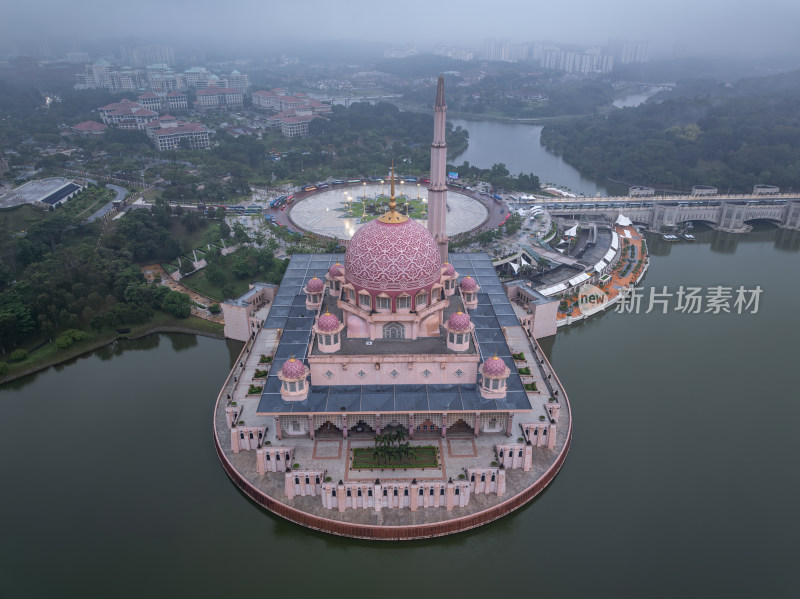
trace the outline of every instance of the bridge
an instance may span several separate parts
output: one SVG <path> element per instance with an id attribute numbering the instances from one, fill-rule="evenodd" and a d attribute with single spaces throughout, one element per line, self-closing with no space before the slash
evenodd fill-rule
<path id="1" fill-rule="evenodd" d="M 747 221 L 763 220 L 772 222 L 782 228 L 800 230 L 800 194 L 780 194 L 772 196 L 752 195 L 676 196 L 654 197 L 564 198 L 549 200 L 536 200 L 536 204 L 545 206 L 552 216 L 561 216 L 602 215 L 613 222 L 621 213 L 635 222 L 647 225 L 650 230 L 659 231 L 662 227 L 669 228 L 690 221 L 704 222 L 719 230 L 729 232 L 748 232 L 751 228 Z"/>

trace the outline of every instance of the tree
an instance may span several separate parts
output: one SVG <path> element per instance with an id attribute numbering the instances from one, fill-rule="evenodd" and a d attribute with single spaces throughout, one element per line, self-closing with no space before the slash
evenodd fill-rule
<path id="1" fill-rule="evenodd" d="M 164 297 L 160 308 L 170 314 L 179 318 L 188 318 L 191 313 L 191 300 L 188 295 L 171 289 Z"/>

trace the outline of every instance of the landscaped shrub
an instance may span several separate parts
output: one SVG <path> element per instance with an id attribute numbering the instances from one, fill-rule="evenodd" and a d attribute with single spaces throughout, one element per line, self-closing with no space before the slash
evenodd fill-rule
<path id="1" fill-rule="evenodd" d="M 57 337 L 55 341 L 56 345 L 59 349 L 65 349 L 70 347 L 75 342 L 86 340 L 89 336 L 87 332 L 76 329 L 69 329 Z"/>
<path id="2" fill-rule="evenodd" d="M 527 391 L 537 391 L 537 388 L 535 383 L 526 383 L 525 382 L 524 387 Z"/>
<path id="3" fill-rule="evenodd" d="M 520 375 L 530 375 L 531 373 L 530 368 L 526 366 L 526 367 L 519 368 L 518 371 Z"/>
<path id="4" fill-rule="evenodd" d="M 262 370 L 256 369 L 254 374 L 253 377 L 256 378 L 263 378 L 267 376 L 268 372 L 267 370 Z"/>
<path id="5" fill-rule="evenodd" d="M 272 361 L 272 357 L 267 355 L 261 354 L 260 358 L 259 363 L 269 363 Z"/>
<path id="6" fill-rule="evenodd" d="M 221 308 L 219 304 L 217 303 L 213 303 L 209 308 L 209 312 L 212 314 L 217 314 L 221 312 Z"/>
<path id="7" fill-rule="evenodd" d="M 66 349 L 70 347 L 74 343 L 73 338 L 66 334 L 61 334 L 63 335 L 58 336 L 55 341 L 56 345 L 59 349 Z"/>
<path id="8" fill-rule="evenodd" d="M 15 362 L 22 361 L 28 358 L 28 351 L 24 349 L 15 349 L 9 356 L 9 360 Z"/>
<path id="9" fill-rule="evenodd" d="M 525 354 L 522 352 L 518 352 L 520 353 L 515 353 L 511 355 L 514 360 L 523 361 L 525 360 Z"/>
<path id="10" fill-rule="evenodd" d="M 259 394 L 262 392 L 263 388 L 262 386 L 254 385 L 251 384 L 249 387 L 248 394 Z"/>

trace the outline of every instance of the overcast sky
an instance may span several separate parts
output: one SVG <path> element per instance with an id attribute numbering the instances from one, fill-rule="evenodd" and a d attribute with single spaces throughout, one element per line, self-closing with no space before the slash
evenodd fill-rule
<path id="1" fill-rule="evenodd" d="M 403 0 L 395 2 L 356 0 L 139 0 L 127 3 L 110 0 L 5 0 L 0 21 L 0 40 L 13 43 L 43 36 L 55 41 L 73 37 L 80 48 L 81 41 L 136 37 L 168 42 L 213 40 L 251 43 L 337 39 L 383 41 L 398 45 L 413 42 L 423 46 L 441 42 L 479 48 L 486 37 L 510 38 L 514 42 L 545 40 L 584 44 L 603 44 L 610 38 L 650 41 L 654 53 L 671 50 L 675 42 L 683 42 L 690 54 L 800 54 L 800 0 L 603 0 L 562 0 L 547 3 L 528 0 L 455 1 L 449 0 Z"/>

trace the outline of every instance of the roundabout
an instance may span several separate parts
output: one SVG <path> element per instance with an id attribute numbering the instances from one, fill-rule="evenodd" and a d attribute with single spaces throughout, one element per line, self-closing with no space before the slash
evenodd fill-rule
<path id="1" fill-rule="evenodd" d="M 298 201 L 290 210 L 289 218 L 296 227 L 318 234 L 348 241 L 360 227 L 384 213 L 389 208 L 388 184 L 367 184 L 337 187 L 313 193 Z M 446 231 L 448 237 L 477 228 L 487 220 L 489 212 L 482 203 L 463 193 L 447 190 L 447 208 Z M 400 187 L 397 199 L 399 211 L 427 227 L 427 210 L 428 190 L 422 185 L 409 183 Z"/>

